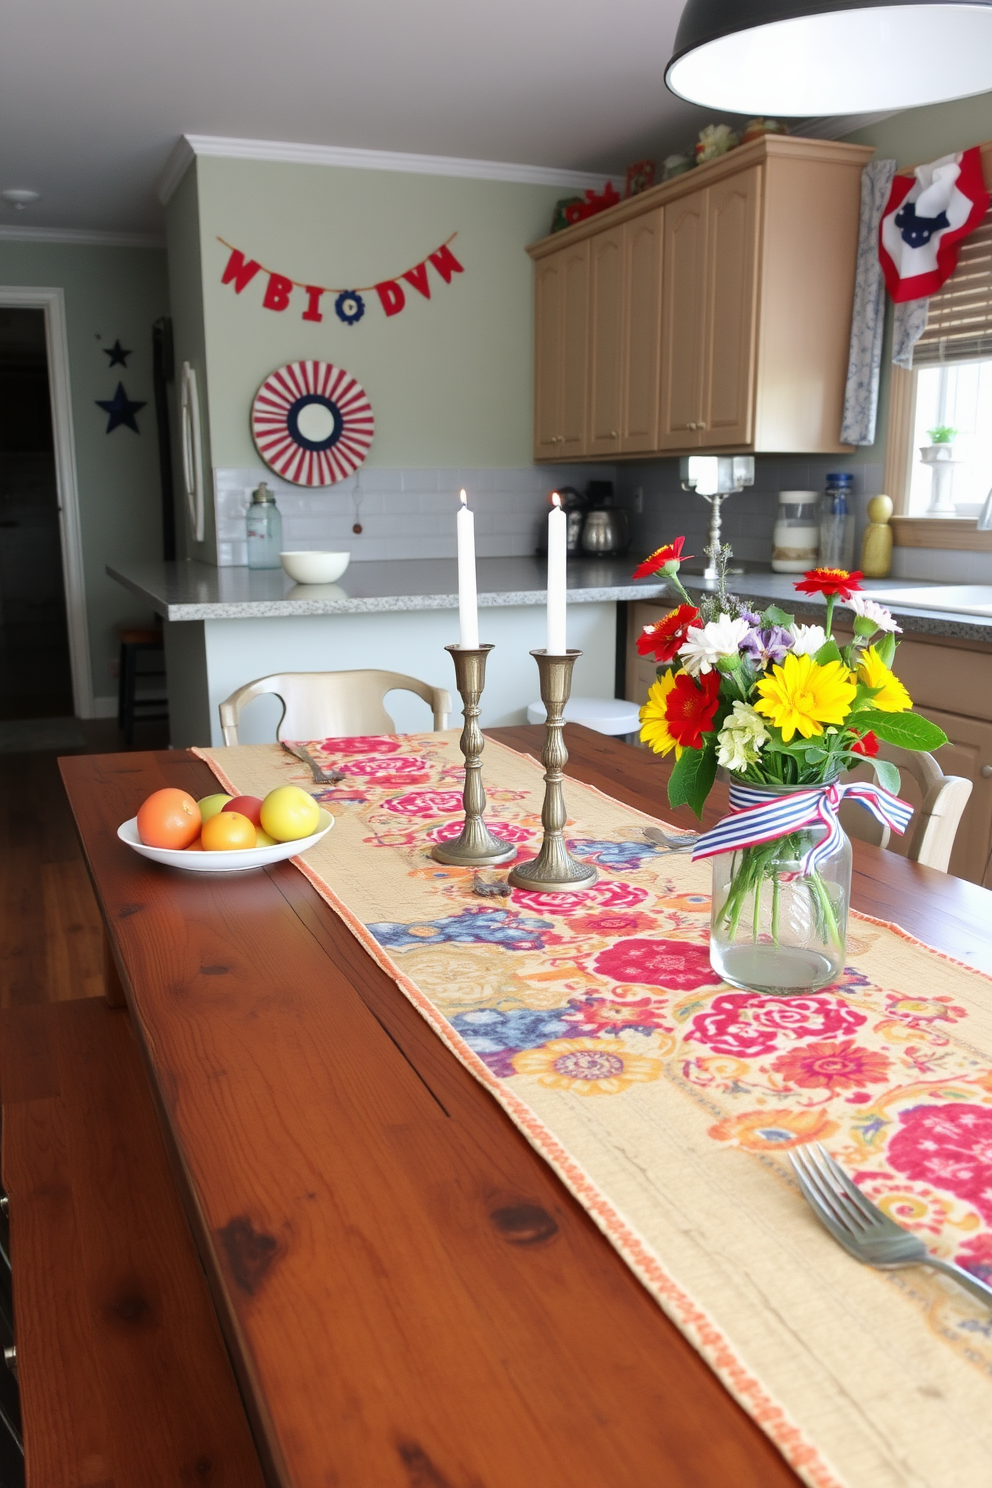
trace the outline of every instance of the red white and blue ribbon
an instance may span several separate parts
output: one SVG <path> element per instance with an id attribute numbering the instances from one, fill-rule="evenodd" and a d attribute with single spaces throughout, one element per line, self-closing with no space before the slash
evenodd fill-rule
<path id="1" fill-rule="evenodd" d="M 821 826 L 826 829 L 824 837 L 807 851 L 802 860 L 801 871 L 806 874 L 816 871 L 839 844 L 844 835 L 836 813 L 844 797 L 857 801 L 874 815 L 879 822 L 902 836 L 913 814 L 913 807 L 874 783 L 855 781 L 844 784 L 833 783 L 782 794 L 769 789 L 733 781 L 729 788 L 731 813 L 698 839 L 692 854 L 693 860 L 761 845 L 805 828 Z"/>

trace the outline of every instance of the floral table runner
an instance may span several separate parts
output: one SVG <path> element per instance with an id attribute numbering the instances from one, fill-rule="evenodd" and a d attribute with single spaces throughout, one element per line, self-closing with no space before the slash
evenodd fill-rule
<path id="1" fill-rule="evenodd" d="M 854 915 L 843 982 L 807 997 L 779 1000 L 730 988 L 716 979 L 707 959 L 709 867 L 654 845 L 643 832 L 654 820 L 578 782 L 567 782 L 569 850 L 600 870 L 595 887 L 569 896 L 517 891 L 499 901 L 474 894 L 471 871 L 434 863 L 429 848 L 459 832 L 463 771 L 456 733 L 308 741 L 307 747 L 345 779 L 318 794 L 336 827 L 297 864 L 458 1057 L 491 1092 L 590 1213 L 653 1295 L 803 1478 L 818 1488 L 940 1488 L 992 1483 L 992 1313 L 945 1278 L 921 1268 L 881 1274 L 853 1262 L 822 1230 L 798 1192 L 787 1154 L 798 1143 L 820 1138 L 874 1200 L 941 1254 L 992 1279 L 992 981 L 891 926 Z M 536 762 L 490 741 L 484 758 L 490 825 L 528 857 L 539 847 L 543 780 Z M 290 780 L 309 785 L 306 770 L 274 745 L 197 751 L 231 792 L 261 795 Z"/>

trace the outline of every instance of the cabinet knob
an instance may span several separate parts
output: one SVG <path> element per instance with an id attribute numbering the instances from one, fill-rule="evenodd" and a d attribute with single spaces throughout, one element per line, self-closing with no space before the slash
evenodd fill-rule
<path id="1" fill-rule="evenodd" d="M 610 431 L 610 438 L 614 439 L 618 438 L 618 432 L 614 429 Z"/>
<path id="2" fill-rule="evenodd" d="M 992 778 L 992 765 L 986 764 L 981 767 L 980 774 L 984 779 Z"/>
<path id="3" fill-rule="evenodd" d="M 698 422 L 694 427 L 698 430 L 705 430 L 706 426 L 706 422 Z"/>

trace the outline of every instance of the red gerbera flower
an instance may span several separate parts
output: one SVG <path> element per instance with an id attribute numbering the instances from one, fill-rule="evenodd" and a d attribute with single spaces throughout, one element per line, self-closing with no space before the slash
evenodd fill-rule
<path id="1" fill-rule="evenodd" d="M 711 730 L 719 699 L 720 674 L 714 670 L 696 680 L 686 673 L 678 674 L 666 701 L 666 721 L 670 735 L 680 747 L 702 748 L 702 736 Z"/>
<path id="2" fill-rule="evenodd" d="M 870 730 L 850 747 L 852 753 L 870 758 L 877 756 L 879 752 L 880 742 L 874 732 Z"/>
<path id="3" fill-rule="evenodd" d="M 633 575 L 634 580 L 663 572 L 669 574 L 677 572 L 681 562 L 693 555 L 683 555 L 684 536 L 680 536 L 671 543 L 664 546 L 655 551 L 636 568 Z"/>
<path id="4" fill-rule="evenodd" d="M 660 664 L 671 660 L 685 640 L 688 629 L 700 619 L 700 612 L 695 606 L 682 604 L 652 625 L 646 627 L 637 639 L 637 650 L 641 656 L 653 655 Z"/>
<path id="5" fill-rule="evenodd" d="M 849 572 L 843 569 L 817 568 L 805 573 L 801 581 L 796 581 L 794 586 L 797 591 L 812 594 L 821 594 L 827 597 L 838 596 L 845 601 L 850 598 L 852 592 L 860 590 L 860 581 L 864 576 L 862 571 Z"/>

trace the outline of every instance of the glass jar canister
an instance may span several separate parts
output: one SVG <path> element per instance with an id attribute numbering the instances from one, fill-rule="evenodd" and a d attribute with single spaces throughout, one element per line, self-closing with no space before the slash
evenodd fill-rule
<path id="1" fill-rule="evenodd" d="M 282 519 L 275 501 L 275 494 L 263 481 L 252 494 L 246 515 L 247 539 L 247 566 L 252 569 L 276 569 L 280 567 L 280 554 L 282 550 Z"/>
<path id="2" fill-rule="evenodd" d="M 819 515 L 819 492 L 807 490 L 779 491 L 779 504 L 773 532 L 773 549 L 771 567 L 775 572 L 802 573 L 816 566 L 820 538 Z"/>
<path id="3" fill-rule="evenodd" d="M 844 968 L 852 863 L 850 840 L 839 826 L 832 847 L 812 866 L 806 856 L 828 836 L 828 827 L 819 823 L 799 828 L 780 837 L 712 856 L 711 964 L 724 979 L 737 987 L 779 996 L 801 995 L 838 980 Z M 753 787 L 769 798 L 828 788 L 824 787 Z"/>

